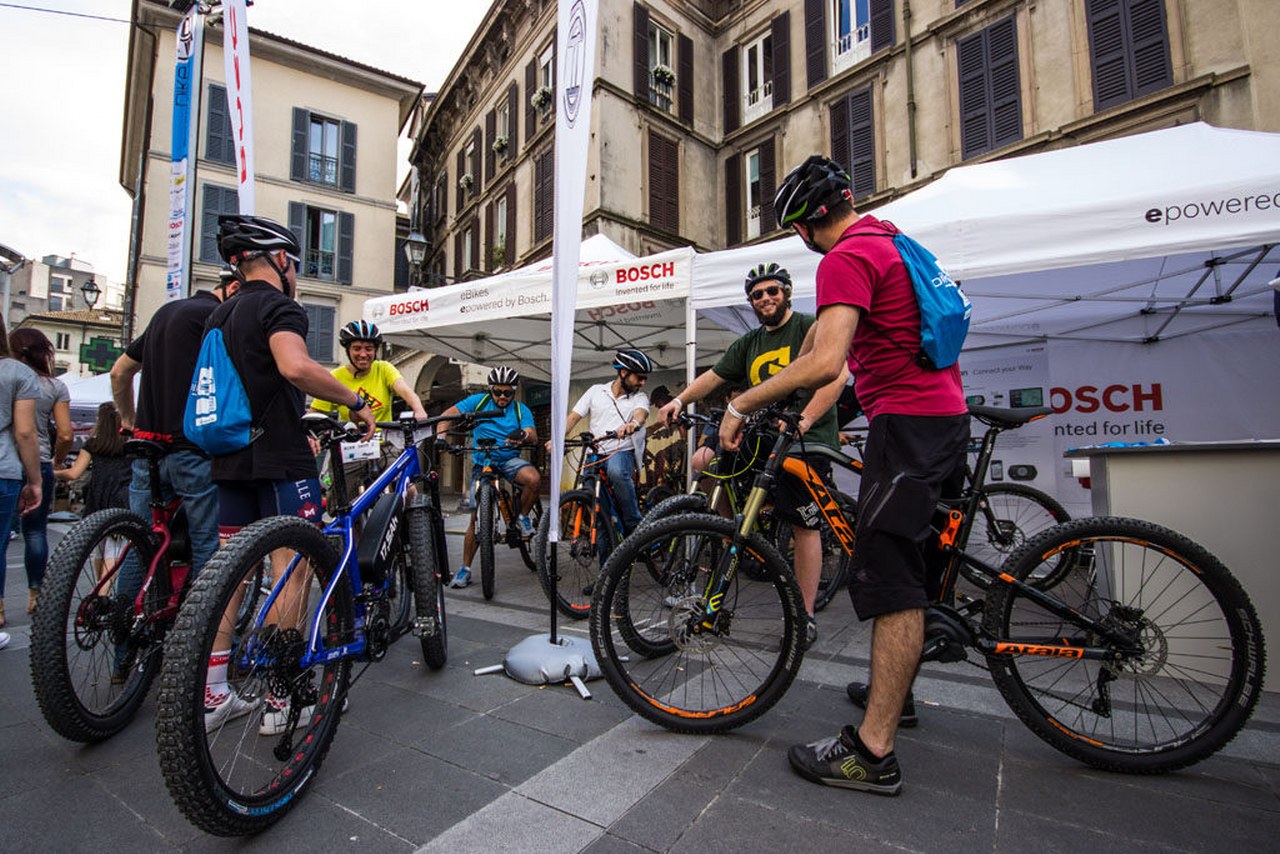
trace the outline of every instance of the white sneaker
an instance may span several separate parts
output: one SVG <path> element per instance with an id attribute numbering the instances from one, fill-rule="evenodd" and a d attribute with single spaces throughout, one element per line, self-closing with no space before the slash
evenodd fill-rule
<path id="1" fill-rule="evenodd" d="M 533 525 L 528 516 L 524 515 L 518 515 L 518 523 L 520 531 L 523 538 L 528 539 L 532 537 L 535 533 Z"/>
<path id="2" fill-rule="evenodd" d="M 3 649 L 9 645 L 11 638 L 9 633 L 0 631 L 0 649 Z"/>
<path id="3" fill-rule="evenodd" d="M 461 589 L 469 586 L 472 582 L 470 569 L 466 567 L 462 567 L 458 571 L 449 585 L 450 588 L 457 589 Z"/>
<path id="4" fill-rule="evenodd" d="M 275 736 L 285 732 L 288 725 L 289 709 L 288 704 L 277 708 L 274 702 L 269 701 L 263 713 L 259 731 L 260 736 Z M 309 725 L 314 711 L 314 704 L 303 708 L 298 715 L 297 729 L 303 729 Z M 349 701 L 345 696 L 341 712 L 346 712 L 349 706 Z"/>
<path id="5" fill-rule="evenodd" d="M 216 697 L 211 697 L 206 691 L 205 704 L 205 726 L 206 732 L 216 729 L 229 721 L 243 716 L 255 710 L 258 706 L 257 702 L 247 701 L 242 698 L 232 689 L 226 694 Z"/>

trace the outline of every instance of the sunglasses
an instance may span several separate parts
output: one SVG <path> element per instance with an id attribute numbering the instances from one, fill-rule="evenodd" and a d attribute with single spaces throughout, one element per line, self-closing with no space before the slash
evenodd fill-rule
<path id="1" fill-rule="evenodd" d="M 301 269 L 301 259 L 298 257 L 290 253 L 286 253 L 287 260 L 292 263 L 294 270 L 299 273 Z"/>
<path id="2" fill-rule="evenodd" d="M 749 294 L 749 301 L 754 302 L 760 300 L 766 295 L 770 297 L 777 297 L 782 290 L 780 286 L 772 285 L 754 290 Z"/>
<path id="3" fill-rule="evenodd" d="M 491 395 L 494 397 L 510 398 L 514 397 L 515 391 L 513 388 L 507 388 L 503 389 L 497 388 L 491 388 Z"/>

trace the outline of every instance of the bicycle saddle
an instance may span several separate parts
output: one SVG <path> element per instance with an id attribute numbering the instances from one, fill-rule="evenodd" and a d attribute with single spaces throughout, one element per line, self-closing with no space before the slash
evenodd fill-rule
<path id="1" fill-rule="evenodd" d="M 149 439 L 127 439 L 124 444 L 124 450 L 127 455 L 150 460 L 163 458 L 170 448 L 166 445 Z"/>
<path id="2" fill-rule="evenodd" d="M 802 447 L 798 442 L 788 452 L 788 456 L 796 457 L 805 456 L 813 456 L 825 458 L 834 464 L 850 469 L 855 468 L 855 460 L 839 451 L 828 446 L 820 444 L 807 444 Z"/>
<path id="3" fill-rule="evenodd" d="M 1031 421 L 1053 414 L 1054 410 L 1050 407 L 1034 407 L 1014 409 L 1010 409 L 987 406 L 971 405 L 968 408 L 970 415 L 987 425 L 1004 429 L 1008 429 L 1020 427 Z"/>

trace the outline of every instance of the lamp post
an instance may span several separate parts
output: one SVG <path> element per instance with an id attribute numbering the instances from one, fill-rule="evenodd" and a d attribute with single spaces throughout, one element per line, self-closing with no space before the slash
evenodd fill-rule
<path id="1" fill-rule="evenodd" d="M 101 289 L 96 283 L 94 278 L 91 275 L 82 286 L 80 290 L 87 306 L 91 310 L 94 308 L 101 294 Z"/>
<path id="2" fill-rule="evenodd" d="M 426 239 L 418 230 L 411 230 L 405 240 L 404 251 L 415 280 L 421 280 L 421 266 L 425 260 L 428 244 Z"/>

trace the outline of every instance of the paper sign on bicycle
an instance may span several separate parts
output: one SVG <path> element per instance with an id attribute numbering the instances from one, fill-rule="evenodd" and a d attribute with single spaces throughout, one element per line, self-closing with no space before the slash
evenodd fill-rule
<path id="1" fill-rule="evenodd" d="M 344 464 L 361 461 L 380 459 L 380 437 L 376 432 L 374 437 L 366 441 L 352 442 L 341 442 L 342 460 Z"/>

